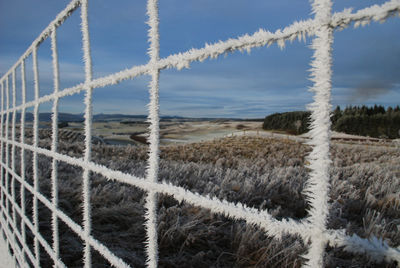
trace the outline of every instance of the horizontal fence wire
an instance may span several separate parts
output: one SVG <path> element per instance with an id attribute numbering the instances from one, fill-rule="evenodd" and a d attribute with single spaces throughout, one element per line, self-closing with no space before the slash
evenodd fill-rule
<path id="1" fill-rule="evenodd" d="M 312 2 L 314 18 L 295 22 L 284 28 L 271 32 L 261 29 L 256 32 L 212 44 L 207 44 L 202 48 L 170 55 L 165 58 L 159 59 L 158 0 L 147 0 L 147 10 L 149 30 L 149 63 L 139 65 L 96 79 L 92 79 L 88 14 L 88 0 L 73 0 L 46 28 L 12 67 L 0 80 L 1 90 L 0 164 L 1 172 L 1 207 L 0 219 L 1 229 L 13 252 L 13 258 L 22 267 L 28 266 L 28 262 L 40 268 L 40 246 L 44 249 L 53 261 L 55 267 L 66 267 L 60 258 L 58 220 L 63 222 L 84 241 L 84 267 L 91 267 L 91 249 L 97 250 L 113 267 L 131 267 L 91 234 L 90 192 L 90 174 L 97 173 L 110 180 L 138 187 L 147 193 L 145 223 L 147 237 L 146 250 L 148 267 L 156 267 L 158 263 L 157 226 L 157 214 L 156 207 L 158 194 L 168 194 L 181 201 L 208 209 L 212 212 L 259 226 L 269 235 L 278 239 L 287 234 L 294 235 L 311 244 L 306 254 L 304 267 L 322 267 L 325 245 L 340 247 L 349 252 L 368 255 L 375 260 L 400 261 L 400 250 L 373 236 L 368 239 L 364 239 L 354 234 L 350 236 L 343 230 L 326 229 L 328 211 L 330 126 L 331 54 L 334 31 L 351 26 L 363 26 L 374 21 L 382 22 L 392 16 L 400 15 L 400 0 L 392 0 L 379 5 L 374 5 L 354 12 L 350 9 L 335 13 L 331 12 L 331 0 L 316 0 Z M 312 48 L 314 52 L 310 79 L 313 83 L 314 102 L 308 107 L 312 113 L 311 145 L 313 150 L 308 157 L 311 171 L 305 190 L 310 206 L 308 217 L 300 221 L 288 218 L 276 219 L 266 210 L 260 210 L 241 204 L 201 195 L 158 179 L 159 143 L 159 75 L 162 70 L 173 68 L 179 70 L 190 67 L 191 63 L 216 58 L 224 54 L 277 44 L 283 50 L 287 41 L 302 40 L 313 38 Z M 151 81 L 149 85 L 150 99 L 148 120 L 150 124 L 150 151 L 146 176 L 142 178 L 91 162 L 92 91 L 97 88 L 116 84 L 128 79 L 133 79 L 143 75 L 151 75 Z M 85 82 L 60 90 L 57 48 L 57 28 L 80 7 L 81 11 L 81 24 L 85 70 Z M 57 153 L 58 99 L 85 91 L 85 145 L 83 159 Z M 83 228 L 58 208 L 58 179 L 57 166 L 60 161 L 83 169 Z M 51 38 L 54 92 L 40 98 L 39 69 L 37 63 L 37 49 L 46 38 Z M 39 105 L 52 100 L 52 141 L 50 150 L 38 147 Z M 39 154 L 52 159 L 51 170 L 51 201 L 39 192 L 38 163 Z M 52 245 L 48 243 L 39 231 L 38 208 L 39 201 L 51 211 Z M 34 87 L 34 101 L 26 101 L 25 60 L 29 55 L 33 57 Z M 26 108 L 34 108 L 33 135 L 33 144 L 29 145 L 24 141 Z M 33 186 L 27 182 L 25 176 L 25 155 L 27 151 L 33 152 Z M 16 68 L 21 68 L 22 104 L 16 105 Z M 34 235 L 33 251 L 27 246 L 26 228 Z M 25 207 L 25 192 L 33 194 L 32 208 Z M 20 150 L 21 162 L 20 175 L 16 171 L 16 148 Z M 21 112 L 20 127 L 20 141 L 16 139 L 17 112 Z M 15 189 L 16 182 L 20 183 L 20 204 L 18 204 Z M 27 216 L 27 208 L 32 210 L 32 222 Z"/>

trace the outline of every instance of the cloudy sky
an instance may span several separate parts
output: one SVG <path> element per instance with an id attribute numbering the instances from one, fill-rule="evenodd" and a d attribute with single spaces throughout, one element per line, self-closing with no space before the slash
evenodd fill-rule
<path id="1" fill-rule="evenodd" d="M 294 41 L 281 50 L 276 45 L 254 49 L 250 54 L 237 52 L 215 60 L 207 60 L 201 63 L 193 63 L 190 69 L 162 71 L 160 81 L 160 96 L 161 114 L 200 117 L 233 117 L 260 118 L 271 113 L 305 109 L 306 104 L 312 101 L 308 78 L 312 52 L 309 48 L 311 40 L 304 42 Z M 194 48 L 201 48 L 206 44 L 254 32 L 261 28 L 272 31 L 284 27 L 297 20 L 308 19 L 311 15 L 309 0 L 266 1 L 262 0 L 160 0 L 160 57 Z M 335 33 L 333 48 L 334 63 L 333 68 L 333 105 L 400 105 L 400 17 L 395 17 L 382 24 L 376 23 L 357 29 L 350 28 Z M 136 65 L 146 63 L 149 59 L 147 53 L 147 33 L 145 1 L 119 0 L 91 0 L 89 8 L 89 23 L 92 52 L 94 77 L 100 77 Z M 63 0 L 0 0 L 0 76 L 6 72 L 48 24 L 70 2 Z M 116 85 L 94 90 L 93 108 L 95 113 L 112 113 L 145 114 L 148 101 L 147 85 L 150 77 L 145 76 Z M 84 81 L 81 45 L 79 8 L 58 30 L 61 88 L 69 87 Z M 52 74 L 50 40 L 46 40 L 38 50 L 40 77 L 40 96 L 52 92 Z M 66 112 L 83 113 L 83 93 L 60 100 L 60 110 Z M 340 11 L 351 6 L 356 10 L 374 4 L 380 4 L 385 1 L 371 0 L 336 0 L 334 4 L 333 11 Z M 28 100 L 33 99 L 32 62 L 31 56 L 27 61 Z M 40 111 L 50 111 L 50 103 L 41 105 Z M 17 94 L 18 103 L 21 97 Z"/>

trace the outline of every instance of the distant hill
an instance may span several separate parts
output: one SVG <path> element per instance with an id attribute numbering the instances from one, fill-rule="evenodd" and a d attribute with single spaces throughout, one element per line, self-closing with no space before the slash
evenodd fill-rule
<path id="1" fill-rule="evenodd" d="M 93 121 L 97 122 L 106 121 L 123 121 L 138 120 L 142 121 L 146 119 L 148 117 L 145 115 L 135 115 L 117 114 L 96 114 L 94 115 L 93 116 Z"/>
<path id="2" fill-rule="evenodd" d="M 332 113 L 331 117 L 332 125 L 332 129 L 339 132 L 343 132 L 349 134 L 373 137 L 378 138 L 388 138 L 393 139 L 400 138 L 400 107 L 396 106 L 395 108 L 389 107 L 385 109 L 383 106 L 374 105 L 373 107 L 361 106 L 349 106 L 342 110 L 338 105 Z M 263 128 L 267 130 L 279 130 L 294 134 L 301 134 L 309 131 L 310 112 L 306 111 L 295 111 L 297 112 L 277 113 L 268 116 L 264 118 Z"/>
<path id="3" fill-rule="evenodd" d="M 145 115 L 135 115 L 115 114 L 97 114 L 93 116 L 93 121 L 97 122 L 106 121 L 113 121 L 134 120 L 144 120 L 148 117 Z M 84 114 L 59 113 L 58 114 L 58 122 L 84 122 Z M 52 113 L 39 113 L 39 121 L 44 122 L 52 122 Z M 33 113 L 25 113 L 25 122 L 32 122 L 34 118 Z M 21 115 L 19 112 L 17 115 L 17 121 L 20 121 Z"/>
<path id="4" fill-rule="evenodd" d="M 105 114 L 102 113 L 93 115 L 93 122 L 104 122 L 111 121 L 126 122 L 130 122 L 143 121 L 147 119 L 147 115 L 139 115 L 117 114 Z M 226 118 L 195 118 L 176 116 L 170 116 L 160 116 L 160 121 L 203 121 L 207 120 L 212 121 L 217 120 L 228 121 L 232 120 L 237 121 L 259 121 L 261 122 L 265 119 L 248 119 Z M 58 122 L 84 122 L 84 113 L 79 114 L 65 113 L 58 113 Z M 39 113 L 39 121 L 44 122 L 52 122 L 52 113 L 47 112 L 45 113 Z M 34 118 L 33 114 L 29 112 L 25 113 L 25 122 L 32 122 Z M 16 120 L 20 121 L 21 116 L 18 112 Z"/>
<path id="5" fill-rule="evenodd" d="M 58 121 L 63 122 L 83 122 L 84 118 L 83 114 L 77 114 L 63 113 L 59 113 L 58 116 Z M 52 120 L 52 113 L 39 113 L 39 121 L 44 122 L 51 122 Z M 28 112 L 26 113 L 25 114 L 25 121 L 27 122 L 31 122 L 35 119 L 33 113 Z M 22 114 L 18 113 L 16 119 L 18 123 L 21 119 L 21 115 Z"/>

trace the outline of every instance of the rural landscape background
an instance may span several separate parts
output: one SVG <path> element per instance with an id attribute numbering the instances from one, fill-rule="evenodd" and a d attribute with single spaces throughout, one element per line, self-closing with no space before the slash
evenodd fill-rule
<path id="1" fill-rule="evenodd" d="M 307 155 L 311 148 L 307 144 L 307 131 L 301 130 L 303 124 L 307 127 L 307 112 L 296 112 L 272 115 L 259 120 L 163 117 L 160 123 L 161 153 L 159 180 L 166 181 L 197 193 L 233 202 L 240 202 L 260 210 L 265 209 L 278 218 L 289 218 L 300 219 L 306 217 L 308 207 L 302 192 L 308 176 Z M 331 153 L 332 158 L 330 204 L 328 228 L 345 229 L 348 233 L 367 238 L 373 235 L 396 248 L 400 243 L 399 227 L 400 209 L 399 191 L 400 187 L 400 145 L 396 139 L 370 137 L 333 131 Z M 264 231 L 254 226 L 211 213 L 206 209 L 176 201 L 168 195 L 159 195 L 158 208 L 158 231 L 160 255 L 159 267 L 300 267 L 303 261 L 301 255 L 306 252 L 306 245 L 295 237 L 287 235 L 280 241 L 267 237 Z M 91 174 L 91 200 L 94 237 L 105 244 L 118 256 L 134 267 L 145 267 L 144 192 L 134 187 L 106 180 L 101 174 Z M 94 116 L 93 129 L 93 162 L 141 177 L 146 173 L 148 153 L 146 136 L 148 124 L 144 116 L 114 115 L 99 114 Z M 60 208 L 77 223 L 82 224 L 82 169 L 59 162 L 58 167 Z M 75 157 L 83 157 L 84 140 L 82 119 L 80 114 L 60 114 L 59 119 L 59 141 L 58 152 Z M 347 253 L 340 248 L 328 248 L 325 260 L 326 267 L 396 267 L 396 263 L 371 261 L 367 256 Z M 61 258 L 68 267 L 81 267 L 83 242 L 60 220 L 60 235 Z M 39 155 L 39 176 L 40 192 L 51 199 L 51 158 Z M 51 149 L 51 132 L 47 113 L 40 114 L 39 147 Z M 39 202 L 40 231 L 51 245 L 51 212 Z M 25 151 L 25 177 L 32 186 L 32 152 Z M 32 114 L 26 115 L 25 142 L 32 145 L 32 130 L 29 126 Z M 93 251 L 93 267 L 109 267 L 108 263 L 97 253 Z M 51 266 L 52 260 L 41 249 L 41 263 L 43 267 Z M 33 237 L 27 228 L 26 234 L 29 247 L 33 250 Z M 27 208 L 32 206 L 32 195 L 25 190 Z M 16 169 L 20 175 L 20 152 L 17 148 Z M 275 122 L 275 129 L 266 129 L 271 119 Z M 348 107 L 348 111 L 361 111 L 362 107 Z M 15 181 L 16 196 L 19 197 L 20 185 Z M 396 107 L 390 109 L 393 117 L 399 113 Z M 369 107 L 371 118 L 377 115 L 373 113 L 375 107 Z M 398 125 L 389 124 L 388 128 L 400 129 Z M 380 117 L 389 111 L 380 109 Z M 32 219 L 31 210 L 27 209 L 28 218 Z M 20 129 L 17 124 L 17 140 Z"/>
<path id="2" fill-rule="evenodd" d="M 160 165 L 158 180 L 176 185 L 198 194 L 248 206 L 260 210 L 266 210 L 278 219 L 289 218 L 300 220 L 306 218 L 310 207 L 303 192 L 310 176 L 310 105 L 313 99 L 310 63 L 313 59 L 312 38 L 304 36 L 292 42 L 253 49 L 247 53 L 227 50 L 227 56 L 191 63 L 190 68 L 161 70 L 159 90 L 160 136 Z M 378 243 L 400 249 L 400 60 L 400 20 L 389 18 L 384 24 L 372 23 L 366 27 L 344 29 L 333 33 L 332 59 L 331 127 L 329 213 L 327 229 L 343 229 L 349 235 L 355 234 L 362 238 L 379 239 Z M 301 267 L 309 245 L 298 236 L 286 235 L 280 240 L 267 236 L 265 230 L 241 220 L 234 220 L 162 194 L 157 195 L 157 224 L 159 255 L 159 267 Z M 85 90 L 59 98 L 56 152 L 84 161 L 85 139 L 84 113 L 87 104 L 93 109 L 91 161 L 108 168 L 141 177 L 146 177 L 149 154 L 149 76 L 144 75 L 93 89 L 91 103 L 85 103 Z M 159 2 L 160 58 L 256 32 L 261 28 L 273 32 L 294 22 L 307 20 L 313 14 L 309 1 L 291 1 L 238 0 L 200 1 L 171 0 Z M 37 155 L 38 173 L 38 191 L 48 199 L 52 200 L 52 158 L 11 144 L 10 139 L 34 146 L 34 101 L 55 91 L 55 74 L 51 38 L 46 38 L 37 49 L 37 69 L 31 52 L 24 60 L 25 67 L 17 66 L 13 73 L 8 73 L 3 83 L 2 112 L 2 164 L 12 169 L 34 188 L 33 167 Z M 103 78 L 108 75 L 149 62 L 149 46 L 146 1 L 119 0 L 117 4 L 108 0 L 97 0 L 88 6 L 92 79 Z M 90 177 L 91 235 L 133 267 L 145 267 L 147 241 L 145 226 L 146 192 L 132 186 L 106 179 L 102 174 L 91 172 Z M 14 0 L 0 3 L 0 78 L 8 71 L 52 19 L 70 0 L 43 0 L 40 4 L 30 0 Z M 81 16 L 76 11 L 56 30 L 60 92 L 86 81 L 82 47 Z M 75 222 L 83 227 L 83 168 L 57 161 L 58 207 Z M 400 263 L 385 261 L 381 255 L 375 257 L 347 252 L 346 248 L 327 245 L 324 257 L 324 267 L 398 267 Z M 58 219 L 61 260 L 69 267 L 82 267 L 84 241 L 62 221 Z M 38 147 L 52 151 L 52 98 L 38 105 Z M 26 215 L 32 223 L 35 196 L 2 168 L 3 189 L 15 196 L 19 205 L 23 196 Z M 52 212 L 39 200 L 39 233 L 52 246 Z M 3 202 L 3 214 L 15 218 L 17 230 L 27 237 L 26 246 L 34 253 L 34 235 L 27 226 L 24 231 L 21 217 L 14 211 L 8 200 Z M 374 0 L 335 0 L 332 12 L 340 12 L 347 8 L 361 9 L 382 2 Z M 109 262 L 93 249 L 92 267 L 110 267 Z M 52 267 L 53 261 L 40 244 L 40 267 Z M 37 72 L 38 96 L 35 96 L 35 68 Z M 31 104 L 23 114 L 21 106 L 27 102 Z M 15 113 L 8 110 L 20 106 Z M 22 92 L 26 85 L 26 97 Z"/>

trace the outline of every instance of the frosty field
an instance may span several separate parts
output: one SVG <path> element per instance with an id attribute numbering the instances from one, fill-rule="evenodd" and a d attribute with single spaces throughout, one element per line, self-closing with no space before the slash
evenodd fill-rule
<path id="1" fill-rule="evenodd" d="M 241 135 L 210 139 L 203 142 L 161 145 L 159 179 L 178 185 L 202 195 L 208 195 L 233 202 L 240 202 L 258 209 L 268 209 L 271 214 L 279 218 L 288 217 L 299 219 L 306 217 L 308 208 L 301 191 L 308 176 L 306 156 L 311 149 L 302 143 L 279 137 L 270 137 Z M 177 201 L 166 195 L 159 195 L 158 209 L 159 267 L 300 267 L 303 261 L 301 256 L 307 249 L 298 237 L 286 236 L 280 241 L 270 238 L 260 228 L 211 213 L 205 209 Z M 331 149 L 332 165 L 330 172 L 332 188 L 328 228 L 338 229 L 343 228 L 350 234 L 356 234 L 367 239 L 372 234 L 385 240 L 390 246 L 400 247 L 400 180 L 400 150 L 391 144 L 345 143 L 334 142 Z M 144 226 L 144 211 L 145 193 L 131 186 L 106 180 L 101 174 L 91 174 L 91 196 L 93 235 L 133 267 L 144 267 L 145 260 L 144 245 L 146 240 Z M 116 146 L 99 143 L 93 145 L 92 152 L 93 161 L 113 169 L 140 176 L 145 176 L 147 145 Z M 59 190 L 59 207 L 78 224 L 82 225 L 82 172 L 80 168 L 59 162 L 58 166 Z M 83 242 L 60 220 L 60 252 L 62 261 L 69 267 L 82 267 Z M 325 267 L 396 267 L 395 263 L 374 263 L 364 255 L 348 254 L 340 248 L 328 248 L 325 259 Z M 51 200 L 51 159 L 39 154 L 39 191 Z M 78 139 L 71 140 L 61 134 L 58 152 L 76 157 L 83 157 L 83 142 Z M 40 232 L 51 245 L 51 212 L 39 201 L 39 214 Z M 32 185 L 32 154 L 26 150 L 25 161 L 25 176 Z M 109 263 L 93 250 L 93 267 L 109 267 Z M 45 130 L 41 130 L 39 147 L 50 149 L 51 142 Z M 27 217 L 32 219 L 32 195 L 25 191 Z M 41 265 L 48 268 L 53 263 L 42 248 L 41 253 Z M 33 250 L 33 236 L 27 228 L 26 234 L 29 248 Z M 16 151 L 16 171 L 20 174 L 20 150 Z M 20 197 L 20 185 L 16 180 L 15 185 L 16 197 Z M 174 135 L 172 124 L 168 129 L 170 135 Z M 228 130 L 238 129 L 236 125 Z"/>
<path id="2" fill-rule="evenodd" d="M 241 133 L 245 131 L 262 131 L 262 123 L 254 121 L 240 121 L 221 119 L 222 120 L 211 119 L 209 120 L 205 119 L 201 120 L 191 119 L 173 119 L 160 121 L 160 140 L 162 145 L 170 144 L 194 142 L 219 138 L 236 133 Z M 107 143 L 116 144 L 130 144 L 134 145 L 139 143 L 133 140 L 131 136 L 145 137 L 148 133 L 148 123 L 143 120 L 127 121 L 121 121 L 115 120 L 115 121 L 93 122 L 92 127 L 93 135 L 99 137 Z M 69 124 L 68 127 L 63 128 L 65 131 L 69 130 L 83 134 L 83 123 L 74 122 Z M 50 123 L 48 123 L 48 129 L 50 132 Z"/>

